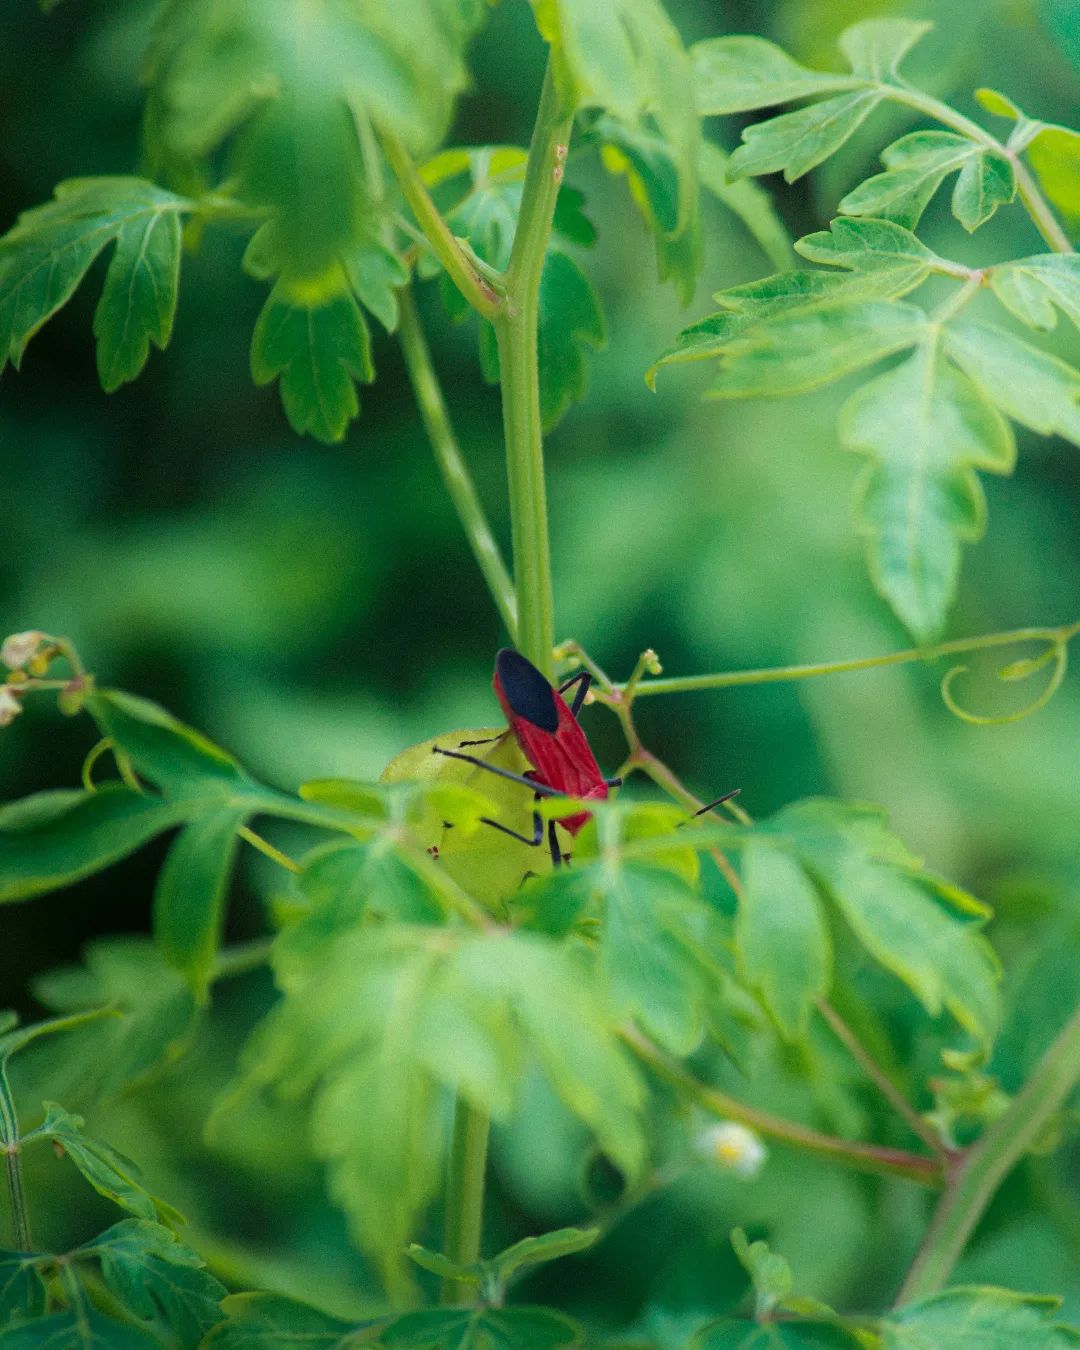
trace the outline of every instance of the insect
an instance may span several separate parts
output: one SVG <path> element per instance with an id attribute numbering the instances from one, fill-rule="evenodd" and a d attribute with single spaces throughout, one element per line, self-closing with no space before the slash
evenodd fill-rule
<path id="1" fill-rule="evenodd" d="M 589 671 L 581 671 L 556 689 L 530 661 L 514 649 L 502 648 L 496 655 L 493 688 L 520 749 L 533 768 L 521 775 L 460 751 L 484 741 L 463 742 L 456 751 L 433 746 L 434 753 L 461 760 L 531 789 L 537 798 L 567 796 L 586 802 L 605 800 L 612 789 L 621 785 L 622 778 L 604 778 L 577 718 L 593 679 Z M 589 810 L 580 810 L 547 823 L 547 843 L 555 867 L 570 857 L 561 851 L 556 830 L 557 823 L 574 837 L 590 818 Z M 484 823 L 530 846 L 539 846 L 545 838 L 544 821 L 539 811 L 533 811 L 533 836 L 526 836 L 497 821 L 483 817 Z M 735 794 L 729 793 L 706 806 L 704 812 Z M 572 704 L 563 697 L 577 685 Z"/>

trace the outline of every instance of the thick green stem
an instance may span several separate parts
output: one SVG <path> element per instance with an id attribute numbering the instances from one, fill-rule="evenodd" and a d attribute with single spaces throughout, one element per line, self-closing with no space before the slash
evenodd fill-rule
<path id="1" fill-rule="evenodd" d="M 444 1253 L 457 1264 L 471 1264 L 480 1257 L 487 1152 L 490 1124 L 488 1115 L 472 1106 L 460 1095 L 456 1104 L 447 1184 Z M 447 1278 L 443 1283 L 440 1301 L 449 1305 L 476 1301 L 477 1286 Z"/>
<path id="2" fill-rule="evenodd" d="M 500 366 L 518 620 L 518 648 L 540 669 L 550 676 L 553 668 L 554 624 L 539 387 L 538 342 L 539 292 L 546 251 L 574 114 L 561 103 L 549 62 L 530 148 L 519 217 L 506 278 L 505 301 L 495 319 Z"/>
<path id="3" fill-rule="evenodd" d="M 15 1250 L 28 1251 L 33 1249 L 28 1212 L 21 1168 L 21 1148 L 18 1123 L 5 1065 L 0 1062 L 0 1148 L 4 1152 L 6 1178 L 12 1215 L 12 1231 Z"/>
<path id="4" fill-rule="evenodd" d="M 671 1060 L 637 1030 L 628 1028 L 623 1031 L 623 1039 L 639 1059 L 685 1097 L 719 1118 L 736 1121 L 754 1129 L 763 1135 L 798 1149 L 831 1159 L 851 1169 L 875 1174 L 902 1177 L 930 1187 L 941 1185 L 942 1167 L 939 1160 L 897 1149 L 841 1139 L 746 1105 L 716 1088 L 700 1082 Z"/>
<path id="5" fill-rule="evenodd" d="M 406 366 L 426 432 L 444 481 L 475 559 L 512 641 L 516 641 L 517 607 L 513 583 L 486 518 L 476 489 L 450 422 L 444 398 L 434 370 L 429 348 L 419 320 L 411 288 L 405 287 L 399 292 L 400 320 L 399 332 Z"/>
<path id="6" fill-rule="evenodd" d="M 1080 1012 L 1078 1008 L 1003 1115 L 990 1127 L 954 1167 L 922 1245 L 898 1296 L 900 1304 L 937 1292 L 947 1282 L 974 1229 L 1003 1180 L 1037 1138 L 1080 1081 Z"/>

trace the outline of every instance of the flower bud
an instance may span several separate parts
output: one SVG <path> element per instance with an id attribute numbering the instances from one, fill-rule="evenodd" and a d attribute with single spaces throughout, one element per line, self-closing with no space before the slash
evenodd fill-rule
<path id="1" fill-rule="evenodd" d="M 742 1180 L 750 1180 L 757 1176 L 767 1158 L 768 1152 L 765 1146 L 754 1132 L 742 1124 L 732 1121 L 726 1121 L 707 1128 L 700 1133 L 695 1142 L 696 1151 L 710 1161 L 732 1172 Z"/>
<path id="2" fill-rule="evenodd" d="M 33 658 L 45 635 L 39 630 L 29 630 L 8 636 L 0 647 L 0 662 L 12 669 L 21 669 Z"/>
<path id="3" fill-rule="evenodd" d="M 21 701 L 10 685 L 0 685 L 0 728 L 9 725 L 23 710 Z"/>

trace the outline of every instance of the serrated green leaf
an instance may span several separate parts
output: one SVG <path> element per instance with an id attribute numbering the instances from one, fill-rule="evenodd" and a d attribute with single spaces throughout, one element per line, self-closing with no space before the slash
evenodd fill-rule
<path id="1" fill-rule="evenodd" d="M 408 271 L 397 255 L 374 238 L 365 237 L 360 243 L 347 251 L 341 258 L 351 287 L 363 306 L 376 316 L 389 333 L 396 330 L 399 310 L 397 292 L 408 280 Z"/>
<path id="2" fill-rule="evenodd" d="M 226 1318 L 210 1330 L 203 1342 L 205 1350 L 340 1350 L 356 1343 L 357 1326 L 341 1321 L 293 1299 L 266 1293 L 244 1293 L 226 1296 L 221 1305 Z"/>
<path id="3" fill-rule="evenodd" d="M 211 976 L 223 924 L 227 891 L 239 843 L 237 832 L 253 812 L 253 804 L 228 804 L 204 811 L 186 825 L 170 848 L 155 888 L 153 913 L 155 941 L 168 961 L 186 976 L 197 998 L 204 1000 Z"/>
<path id="4" fill-rule="evenodd" d="M 160 1350 L 161 1342 L 158 1337 L 138 1326 L 114 1320 L 90 1305 L 74 1310 L 67 1310 L 50 1316 L 0 1330 L 0 1350 Z"/>
<path id="5" fill-rule="evenodd" d="M 919 340 L 927 323 L 925 313 L 916 307 L 898 302 L 842 301 L 785 314 L 753 326 L 729 341 L 720 352 L 722 368 L 706 394 L 715 398 L 788 396 L 824 385 L 911 346 Z"/>
<path id="6" fill-rule="evenodd" d="M 864 1350 L 865 1342 L 842 1327 L 826 1323 L 776 1322 L 757 1323 L 725 1320 L 701 1333 L 691 1341 L 689 1350 Z"/>
<path id="7" fill-rule="evenodd" d="M 1012 419 L 1044 435 L 1058 434 L 1080 445 L 1080 373 L 1072 366 L 1011 334 L 988 325 L 955 319 L 945 330 L 944 341 L 949 355 L 979 387 L 984 395 Z"/>
<path id="8" fill-rule="evenodd" d="M 886 82 L 899 75 L 898 67 L 903 58 L 922 37 L 933 28 L 933 24 L 925 21 L 890 18 L 880 18 L 862 21 L 844 30 L 838 40 L 840 49 L 848 61 L 854 74 Z"/>
<path id="9" fill-rule="evenodd" d="M 162 348 L 169 340 L 175 308 L 179 258 L 179 214 L 191 208 L 189 201 L 140 178 L 104 177 L 68 180 L 57 187 L 52 201 L 22 214 L 0 244 L 0 372 L 10 359 L 17 368 L 29 339 L 68 301 L 99 254 L 111 243 L 117 243 L 94 320 L 101 380 L 109 391 L 138 374 L 146 360 L 151 341 Z"/>
<path id="10" fill-rule="evenodd" d="M 785 1037 L 794 1041 L 805 1037 L 815 997 L 827 995 L 831 983 L 832 947 L 817 891 L 793 856 L 765 840 L 753 840 L 743 854 L 742 883 L 735 932 L 737 954 L 748 984 L 758 990 L 764 1003 Z"/>
<path id="11" fill-rule="evenodd" d="M 1080 329 L 1080 257 L 1075 255 L 1048 254 L 1002 263 L 990 269 L 990 284 L 995 295 L 1018 319 L 1034 329 L 1051 330 L 1057 325 L 1057 308 Z"/>
<path id="12" fill-rule="evenodd" d="M 840 202 L 839 210 L 847 215 L 871 217 L 892 221 L 909 229 L 914 229 L 932 197 L 949 173 L 959 170 L 973 158 L 981 155 L 983 150 L 969 139 L 948 131 L 926 130 L 911 133 L 899 139 L 882 152 L 881 158 L 886 170 L 866 180 L 850 191 Z"/>
<path id="13" fill-rule="evenodd" d="M 913 289 L 935 271 L 956 271 L 954 267 L 925 246 L 910 230 L 885 219 L 849 220 L 840 217 L 832 220 L 829 230 L 805 236 L 795 243 L 795 251 L 812 262 L 845 268 L 854 272 L 872 274 L 877 278 L 887 277 L 888 295 L 901 295 Z"/>
<path id="14" fill-rule="evenodd" d="M 927 643 L 939 633 L 955 591 L 962 544 L 980 537 L 985 521 L 985 503 L 975 469 L 1008 474 L 1015 464 L 1015 442 L 1008 423 L 969 378 L 947 362 L 937 341 L 922 342 L 910 359 L 862 387 L 845 405 L 840 418 L 840 437 L 851 448 L 874 457 L 859 483 L 856 511 L 861 530 L 867 535 L 868 560 L 875 585 L 918 641 Z"/>
<path id="15" fill-rule="evenodd" d="M 45 1101 L 46 1117 L 42 1124 L 23 1136 L 24 1143 L 32 1139 L 45 1138 L 60 1146 L 95 1191 L 141 1219 L 152 1220 L 161 1219 L 172 1224 L 183 1223 L 182 1217 L 171 1205 L 150 1193 L 141 1182 L 141 1175 L 137 1165 L 104 1142 L 95 1139 L 85 1133 L 82 1119 L 55 1103 Z"/>
<path id="16" fill-rule="evenodd" d="M 803 97 L 851 89 L 851 76 L 813 71 L 797 63 L 777 45 L 760 37 L 742 35 L 707 39 L 691 47 L 695 95 L 699 112 L 705 116 L 726 114 L 786 103 Z"/>
<path id="17" fill-rule="evenodd" d="M 999 206 L 1012 201 L 1016 197 L 1017 186 L 1013 165 L 1004 155 L 991 151 L 985 151 L 967 160 L 960 171 L 952 198 L 953 214 L 965 229 L 972 232 L 990 218 Z"/>
<path id="18" fill-rule="evenodd" d="M 749 1242 L 743 1229 L 735 1228 L 730 1234 L 732 1246 L 740 1263 L 751 1277 L 757 1298 L 757 1313 L 759 1317 L 767 1315 L 791 1294 L 794 1282 L 790 1266 L 784 1258 L 771 1250 L 765 1241 Z"/>
<path id="19" fill-rule="evenodd" d="M 251 349 L 251 373 L 256 384 L 264 385 L 279 377 L 281 398 L 290 423 L 298 433 L 309 433 L 326 444 L 342 440 L 349 423 L 360 411 L 356 383 L 369 383 L 374 377 L 368 327 L 350 289 L 318 290 L 309 301 L 299 288 L 280 279 L 271 291 L 256 322 Z"/>
<path id="20" fill-rule="evenodd" d="M 379 1344 L 389 1350 L 539 1350 L 569 1350 L 582 1344 L 582 1330 L 577 1324 L 561 1314 L 541 1308 L 514 1307 L 505 1309 L 432 1309 L 406 1314 L 388 1323 L 380 1332 Z"/>
<path id="21" fill-rule="evenodd" d="M 222 1318 L 220 1304 L 227 1291 L 206 1269 L 203 1259 L 180 1243 L 174 1234 L 157 1223 L 133 1219 L 120 1222 L 77 1250 L 80 1256 L 94 1256 L 100 1261 L 104 1280 L 118 1300 L 136 1319 L 164 1328 L 182 1350 L 196 1350 L 204 1334 Z"/>
<path id="22" fill-rule="evenodd" d="M 976 1345 L 982 1350 L 1015 1350 L 1021 1346 L 1035 1350 L 1072 1350 L 1080 1341 L 1080 1331 L 1050 1321 L 1060 1304 L 1060 1299 L 1016 1293 L 1010 1290 L 985 1287 L 954 1288 L 890 1311 L 882 1324 L 883 1350 L 967 1350 Z"/>
<path id="23" fill-rule="evenodd" d="M 100 938 L 86 948 L 83 965 L 56 969 L 34 979 L 34 996 L 47 1007 L 66 1013 L 109 1005 L 117 1015 L 94 1022 L 79 1034 L 80 1087 L 91 1095 L 111 1096 L 143 1081 L 161 1065 L 178 1057 L 186 1046 L 196 1022 L 196 1005 L 185 979 L 166 963 L 150 939 L 133 936 Z"/>
<path id="24" fill-rule="evenodd" d="M 41 1317 L 45 1309 L 46 1289 L 40 1267 L 52 1259 L 43 1254 L 9 1251 L 0 1251 L 0 1325 Z"/>
<path id="25" fill-rule="evenodd" d="M 629 125 L 640 124 L 647 114 L 669 146 L 679 174 L 678 229 L 688 228 L 695 205 L 699 120 L 694 101 L 690 62 L 677 31 L 659 0 L 611 0 L 600 6 L 592 0 L 531 0 L 540 33 L 552 45 L 557 85 L 570 107 L 599 107 Z"/>
<path id="26" fill-rule="evenodd" d="M 747 127 L 743 133 L 743 143 L 731 155 L 728 175 L 732 177 L 750 176 L 782 171 L 786 182 L 794 182 L 840 149 L 884 98 L 884 91 L 874 88 L 863 88 L 843 94 Z"/>
<path id="27" fill-rule="evenodd" d="M 188 813 L 187 805 L 141 795 L 121 785 L 108 785 L 94 792 L 44 792 L 0 809 L 0 901 L 18 900 L 46 893 L 102 870 L 147 843 L 150 839 L 181 822 Z"/>
<path id="28" fill-rule="evenodd" d="M 584 1229 L 569 1227 L 526 1238 L 499 1253 L 489 1263 L 503 1282 L 509 1281 L 518 1271 L 529 1266 L 546 1263 L 588 1249 L 600 1238 L 601 1230 L 597 1228 Z"/>

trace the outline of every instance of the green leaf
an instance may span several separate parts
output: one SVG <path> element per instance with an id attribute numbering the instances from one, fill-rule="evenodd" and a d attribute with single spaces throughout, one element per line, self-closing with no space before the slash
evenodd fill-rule
<path id="1" fill-rule="evenodd" d="M 816 889 L 796 860 L 768 840 L 753 840 L 745 851 L 735 933 L 736 948 L 745 979 L 758 993 L 786 1039 L 797 1040 L 806 1036 L 815 997 L 827 994 L 831 983 L 832 947 Z"/>
<path id="2" fill-rule="evenodd" d="M 1014 1350 L 1021 1346 L 1031 1350 L 1069 1350 L 1080 1342 L 1080 1331 L 1054 1323 L 1049 1320 L 1060 1305 L 1060 1299 L 1016 1293 L 1010 1290 L 982 1287 L 953 1288 L 892 1310 L 882 1323 L 883 1350 L 966 1350 L 977 1345 L 980 1350 Z"/>
<path id="3" fill-rule="evenodd" d="M 165 962 L 150 939 L 133 936 L 102 938 L 87 946 L 83 965 L 56 969 L 34 979 L 34 996 L 46 1006 L 57 1011 L 75 1013 L 108 1005 L 115 1015 L 95 1021 L 79 1034 L 80 1088 L 91 1095 L 109 1097 L 144 1081 L 160 1066 L 177 1058 L 185 1049 L 195 1025 L 196 1004 L 183 977 Z"/>
<path id="4" fill-rule="evenodd" d="M 929 249 L 909 230 L 889 220 L 848 220 L 841 217 L 832 220 L 829 231 L 818 232 L 802 237 L 794 246 L 797 253 L 814 262 L 843 268 L 870 278 L 888 289 L 874 289 L 873 294 L 901 295 L 913 290 L 935 271 L 956 272 L 955 267 Z"/>
<path id="5" fill-rule="evenodd" d="M 944 340 L 948 353 L 979 387 L 985 396 L 1011 418 L 1042 434 L 1058 434 L 1080 445 L 1080 371 L 1005 331 L 986 325 L 965 321 L 952 321 L 945 330 Z"/>
<path id="6" fill-rule="evenodd" d="M 1035 329 L 1050 330 L 1056 326 L 1058 309 L 1080 329 L 1080 258 L 1076 255 L 1047 254 L 1021 259 L 997 265 L 990 269 L 989 277 L 992 290 L 1000 302 L 1022 322 Z"/>
<path id="7" fill-rule="evenodd" d="M 0 901 L 20 900 L 55 890 L 103 869 L 131 853 L 162 832 L 181 822 L 189 812 L 184 804 L 141 795 L 121 785 L 109 785 L 92 792 L 47 791 L 0 809 Z"/>
<path id="8" fill-rule="evenodd" d="M 181 1350 L 197 1350 L 205 1333 L 222 1319 L 220 1304 L 227 1291 L 206 1269 L 203 1259 L 180 1243 L 174 1234 L 157 1223 L 136 1219 L 122 1221 L 79 1249 L 77 1255 L 98 1257 L 106 1283 L 123 1306 L 138 1319 L 152 1324 L 176 1341 Z"/>
<path id="9" fill-rule="evenodd" d="M 783 171 L 785 182 L 794 182 L 840 149 L 884 98 L 884 92 L 874 88 L 862 88 L 747 127 L 743 133 L 743 143 L 731 155 L 728 176 L 741 177 Z"/>
<path id="10" fill-rule="evenodd" d="M 691 47 L 695 95 L 699 112 L 705 116 L 733 113 L 790 102 L 804 97 L 851 89 L 851 76 L 813 71 L 796 62 L 776 44 L 756 36 L 733 36 L 707 39 Z"/>
<path id="11" fill-rule="evenodd" d="M 188 201 L 139 178 L 106 177 L 68 180 L 57 187 L 53 201 L 24 213 L 0 243 L 0 373 L 9 358 L 17 368 L 29 339 L 68 301 L 99 254 L 111 243 L 117 244 L 93 322 L 98 342 L 98 366 L 104 388 L 111 391 L 137 375 L 146 361 L 151 342 L 164 348 L 170 336 L 175 308 L 180 255 L 179 213 L 191 208 Z"/>
<path id="12" fill-rule="evenodd" d="M 380 1331 L 379 1344 L 389 1350 L 496 1350 L 569 1350 L 582 1344 L 582 1330 L 576 1323 L 558 1313 L 541 1308 L 514 1307 L 506 1309 L 432 1309 L 409 1313 L 390 1322 Z"/>
<path id="13" fill-rule="evenodd" d="M 569 1227 L 548 1232 L 538 1236 L 525 1238 L 502 1251 L 489 1263 L 503 1282 L 509 1281 L 517 1272 L 529 1266 L 546 1263 L 588 1249 L 599 1239 L 602 1231 L 598 1228 L 579 1228 Z"/>
<path id="14" fill-rule="evenodd" d="M 759 1317 L 767 1316 L 791 1294 L 794 1285 L 792 1272 L 789 1264 L 783 1257 L 772 1251 L 764 1241 L 749 1242 L 743 1229 L 736 1228 L 731 1231 L 731 1243 L 739 1262 L 750 1276 L 756 1293 L 757 1313 Z"/>
<path id="15" fill-rule="evenodd" d="M 161 1342 L 158 1337 L 138 1326 L 114 1320 L 91 1306 L 84 1305 L 75 1310 L 70 1309 L 47 1317 L 0 1330 L 0 1350 L 160 1350 Z"/>
<path id="16" fill-rule="evenodd" d="M 376 316 L 388 332 L 394 332 L 397 326 L 399 310 L 397 292 L 409 280 L 408 271 L 397 255 L 374 238 L 368 235 L 341 257 L 352 290 L 363 306 Z"/>
<path id="17" fill-rule="evenodd" d="M 727 1320 L 716 1324 L 693 1339 L 688 1350 L 862 1350 L 866 1343 L 842 1327 L 826 1323 L 796 1322 L 755 1323 Z"/>
<path id="18" fill-rule="evenodd" d="M 93 1188 L 101 1195 L 141 1219 L 153 1220 L 159 1217 L 172 1225 L 183 1222 L 182 1216 L 168 1203 L 152 1195 L 143 1185 L 138 1166 L 108 1145 L 85 1134 L 82 1118 L 68 1112 L 56 1103 L 45 1102 L 46 1118 L 42 1124 L 23 1137 L 24 1143 L 31 1139 L 46 1138 L 59 1145 Z"/>
<path id="19" fill-rule="evenodd" d="M 484 1264 L 478 1261 L 466 1264 L 455 1262 L 441 1253 L 432 1251 L 414 1242 L 407 1249 L 406 1253 L 412 1261 L 423 1269 L 444 1279 L 456 1280 L 475 1286 L 480 1284 L 484 1275 Z"/>
<path id="20" fill-rule="evenodd" d="M 975 383 L 946 361 L 939 343 L 930 338 L 903 363 L 862 387 L 845 405 L 840 418 L 840 436 L 849 447 L 873 457 L 859 484 L 856 511 L 861 530 L 866 534 L 870 569 L 875 585 L 918 641 L 929 642 L 939 633 L 955 591 L 962 543 L 979 538 L 986 522 L 984 498 L 975 470 L 1009 474 L 1015 464 L 1015 442 L 1009 425 Z"/>
<path id="21" fill-rule="evenodd" d="M 0 1324 L 41 1317 L 45 1309 L 46 1299 L 46 1289 L 40 1267 L 52 1259 L 42 1254 L 8 1251 L 0 1251 Z"/>
<path id="22" fill-rule="evenodd" d="M 933 24 L 925 21 L 887 18 L 865 20 L 846 29 L 840 34 L 839 45 L 854 74 L 887 82 L 899 76 L 899 65 L 905 56 L 924 35 L 932 29 Z"/>
<path id="23" fill-rule="evenodd" d="M 839 204 L 840 211 L 848 215 L 890 220 L 909 229 L 914 229 L 932 197 L 949 173 L 963 169 L 974 161 L 986 157 L 989 152 L 967 138 L 948 131 L 926 130 L 911 133 L 894 142 L 880 155 L 886 171 L 866 180 L 848 193 Z M 967 209 L 971 189 L 966 185 L 962 205 Z M 977 176 L 981 182 L 985 171 L 979 168 Z M 954 213 L 958 210 L 954 195 Z"/>
<path id="24" fill-rule="evenodd" d="M 1049 124 L 1044 124 L 1026 148 L 1027 159 L 1049 201 L 1074 225 L 1080 220 L 1080 133 L 1070 128 Z"/>
<path id="25" fill-rule="evenodd" d="M 952 200 L 953 214 L 965 229 L 972 232 L 990 218 L 999 206 L 1011 202 L 1016 196 L 1017 186 L 1013 165 L 1005 156 L 993 151 L 987 151 L 969 158 L 960 170 Z"/>
<path id="26" fill-rule="evenodd" d="M 989 945 L 976 929 L 987 913 L 975 900 L 922 870 L 900 842 L 885 829 L 879 812 L 822 799 L 813 799 L 785 808 L 762 827 L 770 834 L 783 834 L 806 871 L 832 901 L 868 954 L 907 985 L 932 1017 L 947 1009 L 962 1027 L 986 1047 L 993 1040 L 999 1021 L 998 966 Z"/>
<path id="27" fill-rule="evenodd" d="M 205 999 L 222 930 L 227 891 L 239 842 L 237 832 L 253 812 L 254 804 L 241 802 L 205 811 L 183 829 L 170 850 L 158 879 L 154 896 L 154 937 L 166 959 L 186 976 L 197 998 Z"/>
<path id="28" fill-rule="evenodd" d="M 611 0 L 600 6 L 592 0 L 531 0 L 540 34 L 552 45 L 558 87 L 569 107 L 599 107 L 630 126 L 643 124 L 648 117 L 670 149 L 679 174 L 678 231 L 689 226 L 695 205 L 699 120 L 694 101 L 690 61 L 676 29 L 659 0 Z"/>
<path id="29" fill-rule="evenodd" d="M 291 426 L 300 434 L 309 433 L 326 444 L 343 440 L 349 422 L 360 412 L 356 382 L 369 383 L 374 377 L 368 327 L 351 290 L 345 288 L 343 276 L 337 284 L 316 288 L 313 294 L 279 279 L 266 301 L 256 323 L 251 346 L 251 373 L 256 384 L 264 385 L 279 377 L 282 401 Z"/>
<path id="30" fill-rule="evenodd" d="M 721 370 L 706 394 L 714 398 L 787 396 L 822 386 L 915 344 L 925 329 L 926 317 L 922 310 L 902 302 L 840 301 L 786 314 L 751 327 L 725 344 L 720 352 Z"/>
<path id="31" fill-rule="evenodd" d="M 226 1296 L 221 1305 L 226 1318 L 210 1330 L 202 1343 L 206 1350 L 329 1350 L 345 1350 L 346 1346 L 355 1345 L 358 1327 L 329 1316 L 295 1300 L 268 1293 L 243 1293 Z"/>

